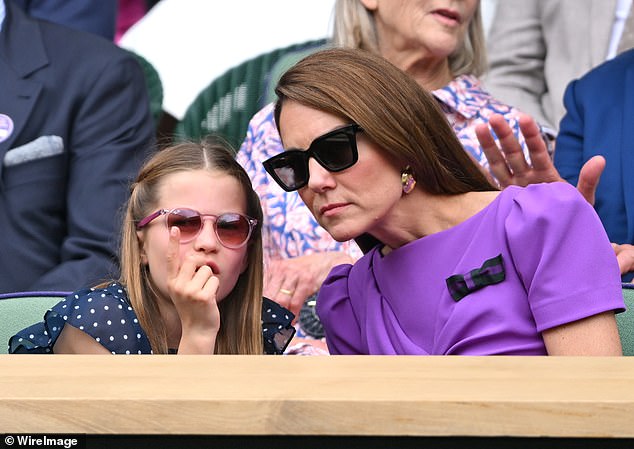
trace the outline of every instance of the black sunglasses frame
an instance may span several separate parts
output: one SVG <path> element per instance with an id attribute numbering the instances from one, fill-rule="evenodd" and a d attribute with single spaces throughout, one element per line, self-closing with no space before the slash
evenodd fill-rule
<path id="1" fill-rule="evenodd" d="M 311 156 L 324 168 L 330 172 L 337 172 L 342 171 L 354 165 L 358 160 L 358 152 L 356 138 L 356 133 L 364 131 L 356 122 L 348 125 L 335 129 L 316 138 L 312 141 L 308 149 L 304 150 L 298 149 L 290 149 L 270 158 L 262 163 L 264 168 L 282 189 L 288 192 L 299 190 L 308 184 L 310 174 L 309 173 L 308 163 Z M 329 167 L 327 163 L 320 157 L 319 152 L 313 148 L 331 137 L 340 134 L 344 134 L 348 137 L 350 150 L 352 154 L 352 158 L 350 162 L 340 167 Z M 291 158 L 300 157 L 306 174 L 306 179 L 289 187 L 277 174 L 275 170 L 281 168 L 293 166 L 284 162 Z"/>

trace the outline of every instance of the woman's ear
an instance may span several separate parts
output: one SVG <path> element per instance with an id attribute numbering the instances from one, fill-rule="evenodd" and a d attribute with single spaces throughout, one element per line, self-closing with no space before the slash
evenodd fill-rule
<path id="1" fill-rule="evenodd" d="M 378 9 L 378 0 L 360 0 L 360 1 L 366 9 L 373 12 L 377 9 Z"/>

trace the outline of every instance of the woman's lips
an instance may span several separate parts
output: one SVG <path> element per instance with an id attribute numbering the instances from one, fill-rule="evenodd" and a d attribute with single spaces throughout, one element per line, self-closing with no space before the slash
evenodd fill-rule
<path id="1" fill-rule="evenodd" d="M 349 205 L 349 203 L 333 203 L 321 207 L 320 210 L 320 214 L 325 217 L 329 217 L 335 215 L 341 211 L 341 210 Z"/>
<path id="2" fill-rule="evenodd" d="M 457 11 L 446 9 L 433 10 L 432 14 L 441 22 L 448 25 L 459 25 L 462 21 L 460 15 Z"/>

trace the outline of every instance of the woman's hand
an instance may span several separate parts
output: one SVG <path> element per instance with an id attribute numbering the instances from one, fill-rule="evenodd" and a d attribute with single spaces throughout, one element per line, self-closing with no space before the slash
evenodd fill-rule
<path id="1" fill-rule="evenodd" d="M 532 118 L 525 114 L 520 114 L 518 120 L 521 133 L 524 137 L 531 161 L 530 165 L 526 160 L 520 143 L 513 133 L 513 131 L 502 115 L 495 114 L 490 117 L 488 124 L 481 124 L 476 127 L 476 135 L 489 162 L 490 169 L 502 188 L 512 185 L 526 186 L 534 183 L 564 181 L 554 166 L 538 126 Z M 491 130 L 498 136 L 500 147 L 494 139 Z"/>
<path id="2" fill-rule="evenodd" d="M 266 270 L 264 286 L 264 295 L 291 311 L 296 317 L 296 321 L 304 301 L 318 290 L 332 268 L 336 265 L 355 262 L 347 253 L 330 251 L 287 259 L 279 259 L 270 261 Z"/>
<path id="3" fill-rule="evenodd" d="M 196 254 L 187 254 L 181 265 L 179 256 L 180 240 L 180 230 L 174 226 L 170 230 L 167 257 L 167 264 L 168 270 L 167 289 L 181 321 L 182 331 L 178 350 L 178 354 L 213 354 L 215 346 L 216 337 L 220 327 L 220 315 L 216 300 L 216 296 L 220 282 L 209 266 L 205 265 L 198 267 Z"/>
<path id="4" fill-rule="evenodd" d="M 621 275 L 634 271 L 634 245 L 628 244 L 620 244 L 612 243 L 615 253 L 617 257 L 617 261 L 619 266 Z M 629 280 L 631 283 L 634 279 Z"/>
<path id="5" fill-rule="evenodd" d="M 565 182 L 553 164 L 538 126 L 532 118 L 524 113 L 519 116 L 519 126 L 528 148 L 531 164 L 526 161 L 520 144 L 504 117 L 498 114 L 490 116 L 489 124 L 481 124 L 476 127 L 476 135 L 489 162 L 491 171 L 502 188 L 512 185 L 526 186 L 530 184 L 546 182 Z M 583 165 L 579 173 L 577 189 L 590 204 L 594 205 L 596 190 L 606 162 L 602 156 L 594 156 Z M 494 139 L 491 130 L 499 137 L 499 147 Z"/>

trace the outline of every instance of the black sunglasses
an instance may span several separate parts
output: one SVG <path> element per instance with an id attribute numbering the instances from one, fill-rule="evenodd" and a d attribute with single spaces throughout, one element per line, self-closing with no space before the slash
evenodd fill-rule
<path id="1" fill-rule="evenodd" d="M 313 157 L 322 167 L 331 172 L 337 172 L 347 169 L 356 163 L 358 159 L 358 154 L 356 142 L 356 133 L 364 130 L 358 125 L 353 123 L 334 130 L 314 139 L 307 150 L 293 149 L 288 150 L 263 162 L 264 168 L 285 191 L 295 191 L 305 186 L 309 179 L 309 170 L 308 166 L 309 158 Z"/>

